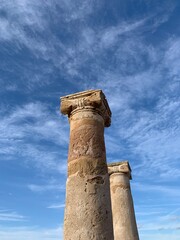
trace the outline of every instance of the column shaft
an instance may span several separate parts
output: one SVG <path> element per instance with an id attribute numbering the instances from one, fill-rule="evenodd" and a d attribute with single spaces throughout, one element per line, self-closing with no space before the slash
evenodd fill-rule
<path id="1" fill-rule="evenodd" d="M 128 166 L 126 162 L 120 166 L 121 170 L 120 168 L 117 172 L 117 168 L 113 169 L 114 166 L 109 165 L 110 179 L 111 200 L 112 208 L 113 223 L 114 235 L 114 240 L 139 240 L 135 216 L 133 201 L 130 186 L 130 180 L 129 182 L 130 174 L 130 170 L 126 171 L 126 170 Z M 124 168 L 122 165 L 126 166 Z"/>

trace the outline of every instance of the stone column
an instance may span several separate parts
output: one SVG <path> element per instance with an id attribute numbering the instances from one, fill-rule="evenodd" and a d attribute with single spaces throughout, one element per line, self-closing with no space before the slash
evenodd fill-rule
<path id="1" fill-rule="evenodd" d="M 108 170 L 110 177 L 111 202 L 112 206 L 113 225 L 114 233 L 114 240 L 139 240 L 138 232 L 136 222 L 134 209 L 132 196 L 131 194 L 130 183 L 129 179 L 133 179 L 131 177 L 131 169 L 128 163 L 129 162 L 119 162 L 117 163 L 113 163 L 108 165 Z"/>
<path id="2" fill-rule="evenodd" d="M 64 240 L 113 240 L 113 231 L 111 205 L 110 194 L 109 178 L 106 160 L 106 156 L 104 138 L 104 127 L 110 126 L 111 112 L 105 97 L 101 90 L 91 90 L 66 96 L 61 98 L 61 112 L 68 115 L 70 126 L 70 138 L 68 158 L 68 177 L 66 185 L 66 201 L 64 225 Z"/>

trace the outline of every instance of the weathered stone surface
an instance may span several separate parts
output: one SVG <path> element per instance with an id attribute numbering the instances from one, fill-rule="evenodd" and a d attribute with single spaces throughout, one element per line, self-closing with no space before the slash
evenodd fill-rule
<path id="1" fill-rule="evenodd" d="M 72 129 L 70 135 L 69 158 L 68 156 L 68 158 L 69 162 L 75 159 L 79 158 L 83 156 L 86 156 L 94 158 L 105 158 L 105 154 L 104 135 L 104 128 L 102 124 L 96 121 L 90 119 L 89 121 L 85 120 L 87 121 L 82 120 L 81 119 L 80 124 L 76 123 L 76 128 Z"/>
<path id="2" fill-rule="evenodd" d="M 113 240 L 112 220 L 111 215 L 111 209 L 108 201 L 107 194 L 109 191 L 109 179 L 108 174 L 104 175 L 105 174 L 97 176 L 98 175 L 90 175 L 83 178 L 78 175 L 72 175 L 68 178 L 67 182 L 66 195 L 66 205 L 64 225 L 64 239 L 67 240 L 81 239 L 84 240 Z"/>
<path id="3" fill-rule="evenodd" d="M 110 196 L 109 179 L 108 171 L 106 161 L 106 156 L 104 138 L 104 126 L 109 126 L 111 114 L 109 107 L 104 95 L 100 89 L 96 91 L 88 91 L 71 95 L 61 98 L 61 110 L 63 114 L 67 114 L 70 122 L 70 138 L 68 160 L 68 177 L 66 187 L 66 203 L 64 225 L 64 240 L 72 240 L 76 239 L 87 240 L 113 240 L 113 234 L 112 217 Z"/>
<path id="4" fill-rule="evenodd" d="M 86 91 L 78 93 L 65 96 L 66 97 L 61 97 L 61 112 L 66 115 L 68 115 L 71 119 L 71 116 L 74 114 L 74 110 L 80 110 L 80 114 L 82 109 L 86 109 L 90 111 L 90 112 L 94 110 L 95 110 L 95 115 L 99 114 L 103 117 L 105 126 L 110 126 L 111 120 L 111 112 L 107 101 L 104 94 L 103 94 L 102 90 L 88 90 L 90 91 Z"/>
<path id="5" fill-rule="evenodd" d="M 120 162 L 118 163 L 109 164 L 108 167 L 108 171 L 110 175 L 110 182 L 111 198 L 112 210 L 113 222 L 114 236 L 114 240 L 121 240 L 119 239 L 128 240 L 139 240 L 134 210 L 133 200 L 132 198 L 129 179 L 131 179 L 131 170 L 129 165 L 128 162 Z"/>

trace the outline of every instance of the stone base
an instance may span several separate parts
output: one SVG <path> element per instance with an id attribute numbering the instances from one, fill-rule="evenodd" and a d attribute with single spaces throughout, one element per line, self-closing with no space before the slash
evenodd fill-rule
<path id="1" fill-rule="evenodd" d="M 91 175 L 83 177 L 78 175 L 78 172 L 76 174 L 69 176 L 67 180 L 66 191 L 66 204 L 64 226 L 64 240 L 113 240 L 113 233 L 112 220 L 110 201 L 109 186 L 109 178 L 108 174 L 102 175 Z"/>

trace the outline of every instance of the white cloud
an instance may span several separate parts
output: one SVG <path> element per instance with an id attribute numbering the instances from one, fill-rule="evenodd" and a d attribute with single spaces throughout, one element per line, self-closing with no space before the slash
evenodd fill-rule
<path id="1" fill-rule="evenodd" d="M 3 221 L 12 222 L 27 221 L 27 218 L 26 217 L 15 212 L 14 212 L 7 210 L 0 210 L 0 222 Z"/>
<path id="2" fill-rule="evenodd" d="M 8 13 L 7 18 L 2 18 L 0 25 L 0 39 L 4 41 L 7 40 L 12 40 L 18 44 L 20 49 L 24 45 L 32 52 L 37 59 L 43 59 L 50 62 L 48 64 L 51 72 L 58 68 L 62 70 L 67 80 L 71 82 L 70 78 L 74 78 L 78 76 L 79 81 L 75 83 L 82 89 L 87 86 L 81 84 L 92 78 L 91 74 L 97 78 L 102 82 L 101 87 L 106 88 L 106 83 L 104 83 L 108 77 L 112 84 L 113 75 L 117 74 L 118 82 L 123 81 L 124 77 L 123 75 L 128 71 L 140 70 L 144 68 L 144 62 L 143 55 L 151 64 L 156 63 L 159 57 L 159 50 L 156 54 L 156 49 L 144 43 L 143 32 L 143 28 L 147 22 L 155 17 L 150 15 L 143 19 L 135 19 L 131 22 L 121 22 L 115 26 L 103 28 L 92 28 L 84 24 L 81 20 L 86 19 L 93 13 L 97 12 L 101 4 L 94 1 L 84 2 L 80 0 L 75 3 L 71 0 L 65 1 L 56 1 L 52 3 L 47 0 L 43 5 L 38 1 L 23 0 L 25 1 L 15 0 L 17 1 L 2 1 L 1 9 Z M 128 79 L 134 79 L 134 84 L 126 78 L 126 82 L 125 87 L 130 84 L 136 88 L 135 94 L 142 93 L 146 85 L 146 88 L 160 76 L 153 74 L 154 68 L 146 74 L 134 75 Z M 50 30 L 49 25 L 51 21 L 51 15 L 57 17 L 57 20 L 53 19 L 55 26 L 60 28 L 65 25 L 69 26 L 69 22 L 73 22 L 71 27 L 72 33 L 76 29 L 76 45 L 74 42 L 67 44 Z M 30 69 L 28 74 L 23 77 L 28 79 L 28 87 L 34 85 L 35 82 L 39 82 L 49 83 L 49 76 L 45 77 L 47 66 L 41 69 L 41 74 L 34 73 L 34 69 Z M 110 57 L 113 64 L 110 65 L 111 71 L 104 67 L 104 61 L 107 57 L 106 55 L 110 48 L 114 43 L 116 46 Z M 90 62 L 91 75 L 85 77 L 81 70 Z M 29 35 L 25 30 L 26 26 L 36 35 L 33 38 L 33 34 Z M 156 18 L 155 25 L 162 24 L 164 20 Z M 166 14 L 166 20 L 172 11 L 172 7 L 169 7 Z M 42 33 L 48 35 L 44 40 L 40 37 Z M 126 33 L 127 34 L 125 42 L 122 35 Z M 31 81 L 29 78 L 30 72 L 32 73 Z M 153 24 L 149 24 L 149 29 L 151 29 Z M 79 25 L 75 24 L 78 20 Z M 151 81 L 148 79 L 151 75 Z"/>
<path id="3" fill-rule="evenodd" d="M 168 42 L 168 48 L 165 54 L 165 65 L 167 68 L 171 77 L 176 77 L 176 82 L 178 82 L 179 83 L 178 86 L 180 87 L 180 57 L 179 59 L 180 53 L 180 38 L 171 38 Z"/>
<path id="4" fill-rule="evenodd" d="M 174 197 L 180 197 L 180 195 L 179 188 L 174 186 L 172 186 L 174 187 L 165 185 L 151 184 L 145 184 L 137 182 L 136 183 L 132 183 L 132 187 L 137 191 L 144 192 L 149 192 L 157 194 L 158 192 L 162 197 L 162 194 L 171 198 Z"/>
<path id="5" fill-rule="evenodd" d="M 1 134 L 0 141 L 1 148 L 0 153 L 3 159 L 13 159 L 15 154 L 23 157 L 24 161 L 28 160 L 31 164 L 34 162 L 36 167 L 43 169 L 49 170 L 51 169 L 60 171 L 62 173 L 66 173 L 66 160 L 67 150 L 64 149 L 64 143 L 67 147 L 68 143 L 68 136 L 69 128 L 67 119 L 63 118 L 58 114 L 54 110 L 54 115 L 47 106 L 40 103 L 30 103 L 23 106 L 12 109 L 12 112 L 5 114 L 4 118 L 1 118 L 0 123 L 0 130 Z M 54 143 L 54 148 L 46 147 L 41 147 L 41 141 L 47 142 L 47 147 L 49 143 Z"/>
<path id="6" fill-rule="evenodd" d="M 159 180 L 171 179 L 172 181 L 180 176 L 179 165 L 179 160 L 180 152 L 179 147 L 180 143 L 179 128 L 179 108 L 180 110 L 179 91 L 180 87 L 179 76 L 178 60 L 176 61 L 179 55 L 178 47 L 179 41 L 177 38 L 170 41 L 165 41 L 163 45 L 157 50 L 152 46 L 147 47 L 142 39 L 134 37 L 132 45 L 129 41 L 121 46 L 122 50 L 118 50 L 122 54 L 121 59 L 125 58 L 122 52 L 126 52 L 127 57 L 131 56 L 135 56 L 135 62 L 143 61 L 143 53 L 149 60 L 150 64 L 148 68 L 134 73 L 129 76 L 123 76 L 121 69 L 121 65 L 116 66 L 111 70 L 102 70 L 99 76 L 99 80 L 94 86 L 103 89 L 107 97 L 111 109 L 113 113 L 112 117 L 111 138 L 114 139 L 120 138 L 116 143 L 115 149 L 122 151 L 122 142 L 125 142 L 129 153 L 131 152 L 137 156 L 140 161 L 133 171 L 135 175 L 144 175 L 144 169 L 147 169 L 146 174 L 151 174 L 155 172 L 159 173 Z M 116 70 L 118 66 L 120 70 Z"/>
<path id="7" fill-rule="evenodd" d="M 30 227 L 26 227 L 16 227 L 15 228 L 11 227 L 7 227 L 5 228 L 1 227 L 0 230 L 0 239 L 3 240 L 20 240 L 18 239 L 25 240 L 53 240 L 51 239 L 58 240 L 63 240 L 62 233 L 62 227 L 55 228 L 49 229 L 51 228 L 43 229 L 36 228 Z"/>
<path id="8" fill-rule="evenodd" d="M 100 33 L 101 38 L 100 42 L 100 46 L 102 44 L 104 48 L 110 47 L 112 45 L 117 44 L 118 38 L 121 34 L 122 35 L 126 33 L 130 33 L 133 34 L 133 31 L 138 30 L 136 29 L 144 25 L 147 20 L 147 18 L 141 20 L 129 23 L 125 22 L 119 24 L 118 26 L 114 27 L 115 26 L 102 30 L 104 31 Z"/>
<path id="9" fill-rule="evenodd" d="M 36 192 L 40 192 L 38 193 L 49 191 L 55 191 L 53 190 L 59 191 L 63 191 L 65 190 L 65 186 L 61 184 L 53 184 L 41 185 L 29 184 L 28 187 L 31 191 Z"/>
<path id="10" fill-rule="evenodd" d="M 128 127 L 128 131 L 126 130 L 120 129 L 120 133 L 123 137 L 128 140 L 132 149 L 136 154 L 140 155 L 143 160 L 144 165 L 147 169 L 147 175 L 149 171 L 150 172 L 158 172 L 160 178 L 166 178 L 171 176 L 171 179 L 180 177 L 180 172 L 178 169 L 178 164 L 180 152 L 179 147 L 180 142 L 179 131 L 180 131 L 178 122 L 179 110 L 180 101 L 166 101 L 162 100 L 164 101 L 160 101 L 153 113 L 149 112 L 141 112 L 136 121 L 131 123 L 131 126 Z"/>
<path id="11" fill-rule="evenodd" d="M 68 22 L 79 20 L 83 20 L 87 18 L 92 14 L 94 10 L 97 10 L 100 4 L 100 2 L 93 1 L 87 0 L 88 1 L 79 0 L 75 2 L 72 0 L 61 0 L 59 6 L 60 4 L 60 8 L 63 10 L 63 16 L 65 21 Z"/>
<path id="12" fill-rule="evenodd" d="M 69 24 L 70 21 L 82 20 L 87 17 L 100 5 L 94 1 L 89 1 L 85 2 L 81 0 L 75 2 L 70 0 L 53 1 L 53 3 L 50 1 L 46 1 L 42 3 L 38 1 L 32 0 L 14 0 L 6 1 L 2 0 L 1 3 L 0 10 L 6 13 L 6 17 L 0 17 L 0 41 L 14 41 L 14 43 L 26 46 L 29 49 L 33 52 L 36 57 L 40 57 L 47 60 L 52 59 L 55 65 L 58 61 L 62 65 L 65 59 L 69 61 L 68 57 L 64 56 L 67 54 L 64 44 L 62 44 L 60 39 L 50 30 L 49 25 L 51 21 L 51 16 L 56 15 L 57 19 L 53 18 L 53 23 L 57 26 L 58 24 L 60 29 L 64 24 Z M 43 33 L 47 35 L 47 39 L 42 39 L 41 34 Z M 27 31 L 30 30 L 31 34 Z M 49 36 L 51 37 L 49 41 Z M 58 23 L 55 21 L 59 21 Z"/>
<path id="13" fill-rule="evenodd" d="M 145 234 L 143 233 L 139 236 L 143 239 L 150 240 L 154 239 L 163 240 L 170 240 L 168 239 L 175 240 L 179 240 L 179 238 L 178 233 L 173 233 L 167 234 L 157 233 L 151 234 L 153 233 L 149 233 Z"/>
<path id="14" fill-rule="evenodd" d="M 156 205 L 150 204 L 145 206 L 141 205 L 137 208 L 141 210 L 140 215 L 137 210 L 136 212 L 138 225 L 140 237 L 142 239 L 153 239 L 152 237 L 154 236 L 154 239 L 163 239 L 161 240 L 168 239 L 178 239 L 180 226 L 179 221 L 180 217 L 179 212 L 180 214 L 180 207 L 174 209 L 175 205 L 176 206 L 178 206 L 178 204 L 171 204 L 170 201 L 168 205 L 168 203 L 164 205 L 162 204 Z M 150 191 L 155 189 L 155 186 L 148 186 L 144 186 L 144 188 L 148 188 L 150 187 Z M 159 189 L 162 188 L 158 186 L 157 188 L 161 195 L 163 194 L 164 190 L 162 191 Z M 170 211 L 171 207 L 175 210 Z"/>
<path id="15" fill-rule="evenodd" d="M 46 208 L 55 209 L 60 209 L 65 207 L 65 204 L 53 204 L 49 206 Z"/>

